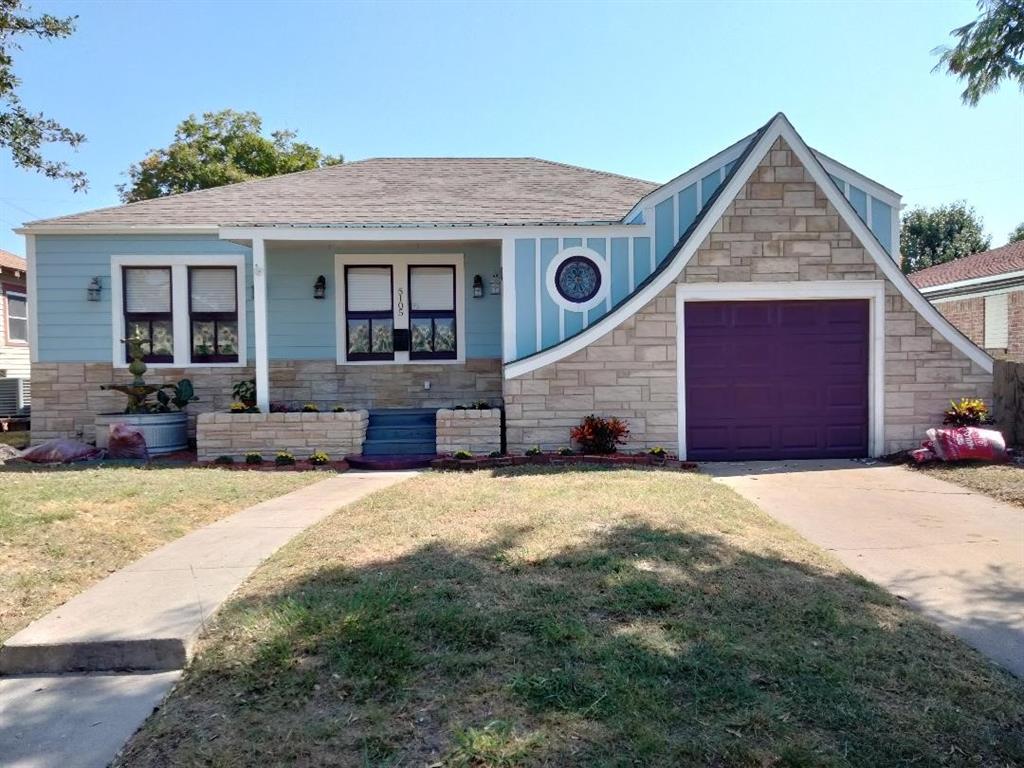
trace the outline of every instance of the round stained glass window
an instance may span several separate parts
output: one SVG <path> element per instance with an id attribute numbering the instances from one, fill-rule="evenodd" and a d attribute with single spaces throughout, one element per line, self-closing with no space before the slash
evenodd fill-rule
<path id="1" fill-rule="evenodd" d="M 596 296 L 601 288 L 601 273 L 597 264 L 592 260 L 584 256 L 571 256 L 559 265 L 554 277 L 555 286 L 559 294 L 568 301 L 575 303 L 586 303 Z"/>

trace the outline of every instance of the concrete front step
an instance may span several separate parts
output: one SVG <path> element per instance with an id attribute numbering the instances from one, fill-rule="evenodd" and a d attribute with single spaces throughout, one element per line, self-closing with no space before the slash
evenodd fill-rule
<path id="1" fill-rule="evenodd" d="M 348 472 L 249 508 L 178 539 L 108 577 L 10 638 L 0 649 L 0 675 L 97 671 L 181 669 L 187 662 L 200 631 L 225 600 L 265 558 L 310 525 L 367 494 L 406 479 L 410 474 L 370 474 Z"/>

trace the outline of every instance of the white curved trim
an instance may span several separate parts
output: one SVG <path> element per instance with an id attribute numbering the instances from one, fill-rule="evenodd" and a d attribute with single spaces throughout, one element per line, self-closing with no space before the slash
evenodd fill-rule
<path id="1" fill-rule="evenodd" d="M 593 249 L 583 246 L 573 246 L 564 249 L 555 254 L 547 268 L 544 283 L 546 289 L 551 299 L 562 309 L 575 312 L 586 312 L 604 302 L 609 294 L 611 277 L 607 259 Z M 595 263 L 599 270 L 601 283 L 596 294 L 585 302 L 576 303 L 565 299 L 558 290 L 555 281 L 556 273 L 561 264 L 573 257 L 583 257 Z"/>
<path id="2" fill-rule="evenodd" d="M 543 352 L 505 365 L 504 374 L 506 379 L 514 378 L 558 361 L 584 348 L 611 331 L 646 305 L 676 280 L 776 140 L 783 138 L 890 282 L 918 312 L 956 348 L 985 371 L 991 374 L 993 359 L 951 325 L 910 282 L 890 256 L 884 250 L 849 202 L 831 181 L 823 167 L 783 114 L 779 113 L 773 118 L 755 145 L 673 259 L 648 285 L 582 332 Z"/>

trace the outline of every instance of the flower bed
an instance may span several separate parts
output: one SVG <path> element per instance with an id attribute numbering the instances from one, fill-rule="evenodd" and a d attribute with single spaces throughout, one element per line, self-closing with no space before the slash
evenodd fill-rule
<path id="1" fill-rule="evenodd" d="M 361 454 L 368 423 L 368 412 L 364 410 L 342 412 L 268 413 L 201 413 L 197 419 L 197 452 L 199 461 L 212 461 L 221 456 L 230 456 L 241 462 L 246 453 L 253 452 L 263 454 L 271 463 L 277 451 L 288 450 L 298 459 L 305 459 L 320 449 L 333 458 Z"/>
<path id="2" fill-rule="evenodd" d="M 192 466 L 232 471 L 281 472 L 297 472 L 320 471 L 332 473 L 339 473 L 347 471 L 349 467 L 348 463 L 343 460 L 331 461 L 323 465 L 314 464 L 307 460 L 298 460 L 292 465 L 276 465 L 273 460 L 265 461 L 260 464 L 248 464 L 244 462 L 235 461 L 231 463 L 221 463 L 214 461 L 193 461 Z"/>
<path id="3" fill-rule="evenodd" d="M 663 457 L 647 454 L 619 454 L 601 455 L 546 453 L 520 456 L 486 456 L 467 458 L 444 457 L 434 460 L 431 464 L 431 468 L 445 470 L 469 470 L 526 465 L 572 465 L 585 464 L 611 466 L 644 466 L 678 470 L 696 470 L 698 465 L 693 462 L 681 461 L 673 457 Z"/>

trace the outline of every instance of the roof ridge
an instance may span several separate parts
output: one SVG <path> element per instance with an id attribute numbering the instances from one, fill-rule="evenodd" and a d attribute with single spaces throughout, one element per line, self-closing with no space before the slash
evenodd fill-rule
<path id="1" fill-rule="evenodd" d="M 529 156 L 521 159 L 528 159 L 548 164 L 571 169 L 578 170 L 619 179 L 623 179 L 651 185 L 656 188 L 662 185 L 658 182 L 655 182 L 637 177 L 596 169 L 586 167 L 564 162 L 545 159 L 534 156 Z"/>

